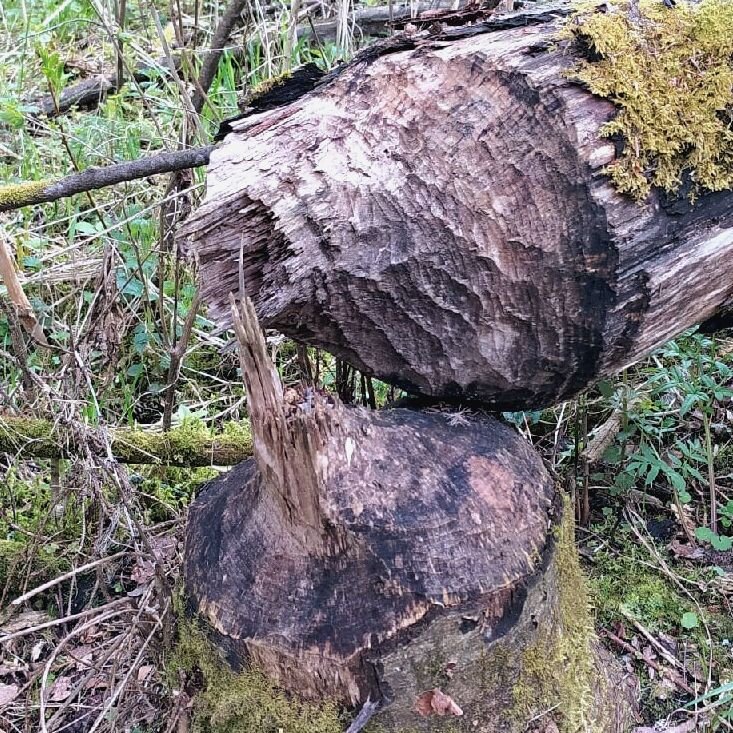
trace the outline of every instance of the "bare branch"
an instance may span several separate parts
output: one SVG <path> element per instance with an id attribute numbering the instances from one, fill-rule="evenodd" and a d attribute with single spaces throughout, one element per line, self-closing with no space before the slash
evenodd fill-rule
<path id="1" fill-rule="evenodd" d="M 211 145 L 184 150 L 164 152 L 136 160 L 128 161 L 105 167 L 91 167 L 79 173 L 57 179 L 28 182 L 0 186 L 0 212 L 15 210 L 27 206 L 50 202 L 82 193 L 154 175 L 198 167 L 206 165 L 215 146 Z"/>

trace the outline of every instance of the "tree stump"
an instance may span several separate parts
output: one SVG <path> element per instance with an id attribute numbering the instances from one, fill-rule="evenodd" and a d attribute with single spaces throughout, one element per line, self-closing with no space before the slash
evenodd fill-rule
<path id="1" fill-rule="evenodd" d="M 374 715 L 386 732 L 442 729 L 491 732 L 523 730 L 528 720 L 551 709 L 567 731 L 621 731 L 632 710 L 616 685 L 603 680 L 614 666 L 597 660 L 585 593 L 572 540 L 572 523 L 565 523 L 552 481 L 536 452 L 515 432 L 489 416 L 400 409 L 377 411 L 345 407 L 333 398 L 307 390 L 283 390 L 268 354 L 250 301 L 233 309 L 251 414 L 255 456 L 207 486 L 190 510 L 185 557 L 186 590 L 190 603 L 232 664 L 256 666 L 290 693 L 312 700 L 332 700 Z"/>
<path id="2" fill-rule="evenodd" d="M 615 115 L 615 107 L 574 83 L 566 74 L 576 61 L 569 49 L 554 43 L 569 7 L 548 10 L 540 6 L 536 12 L 455 28 L 437 26 L 377 43 L 294 102 L 240 119 L 210 160 L 207 197 L 182 233 L 203 274 L 203 295 L 214 318 L 228 324 L 227 293 L 237 286 L 241 251 L 245 283 L 262 323 L 300 341 L 323 348 L 367 373 L 421 395 L 479 402 L 509 410 L 550 405 L 575 394 L 603 376 L 615 373 L 688 327 L 710 317 L 733 295 L 733 194 L 726 192 L 701 197 L 696 203 L 653 194 L 641 204 L 615 191 L 603 170 L 616 157 L 614 142 L 599 137 L 599 129 Z"/>

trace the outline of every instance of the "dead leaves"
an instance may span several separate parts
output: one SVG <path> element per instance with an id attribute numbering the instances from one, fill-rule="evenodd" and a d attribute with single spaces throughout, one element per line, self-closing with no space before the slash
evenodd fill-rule
<path id="1" fill-rule="evenodd" d="M 16 699 L 20 692 L 20 687 L 16 684 L 8 684 L 0 683 L 0 708 L 4 707 Z"/>
<path id="2" fill-rule="evenodd" d="M 417 699 L 415 703 L 415 709 L 417 713 L 423 717 L 428 717 L 433 715 L 442 716 L 450 715 L 457 716 L 462 716 L 463 712 L 453 699 L 438 688 L 434 688 L 421 694 Z"/>

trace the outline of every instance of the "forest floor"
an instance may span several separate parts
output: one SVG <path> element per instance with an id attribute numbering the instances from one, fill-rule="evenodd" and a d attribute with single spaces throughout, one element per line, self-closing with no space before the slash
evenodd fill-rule
<path id="1" fill-rule="evenodd" d="M 13 433 L 12 418 L 38 416 L 75 435 L 75 456 L 50 460 L 0 455 L 0 731 L 244 731 L 243 709 L 260 710 L 257 730 L 333 731 L 343 724 L 336 711 L 291 706 L 260 677 L 234 678 L 215 661 L 192 663 L 198 633 L 184 619 L 180 588 L 182 537 L 188 504 L 201 485 L 219 469 L 124 465 L 104 455 L 111 428 L 137 426 L 158 433 L 166 422 L 195 436 L 246 430 L 246 406 L 231 334 L 218 332 L 197 304 L 194 274 L 178 254 L 170 233 L 202 195 L 202 170 L 187 176 L 162 176 L 0 216 L 0 243 L 11 251 L 47 344 L 32 341 L 0 286 L 0 437 Z M 587 570 L 599 636 L 638 680 L 643 714 L 639 731 L 733 730 L 733 334 L 722 332 L 713 338 L 692 331 L 619 376 L 552 410 L 503 415 L 534 443 L 577 504 L 577 542 Z M 221 120 L 236 113 L 245 91 L 307 60 L 328 68 L 360 43 L 353 30 L 339 41 L 289 41 L 293 18 L 287 6 L 251 4 L 253 19 L 230 38 L 201 114 L 188 113 L 190 84 L 223 8 L 215 1 L 8 0 L 0 5 L 0 177 L 6 181 L 36 181 L 157 151 L 208 143 Z M 129 81 L 89 108 L 48 115 L 40 110 L 60 105 L 64 91 L 101 73 L 112 74 L 120 63 Z M 363 381 L 327 355 L 310 352 L 323 386 L 357 402 L 368 400 Z M 299 377 L 295 345 L 273 335 L 268 341 L 285 382 Z M 300 3 L 311 14 L 336 13 L 343 3 Z M 386 385 L 375 385 L 379 404 L 395 395 Z M 133 81 L 132 69 L 147 69 Z"/>

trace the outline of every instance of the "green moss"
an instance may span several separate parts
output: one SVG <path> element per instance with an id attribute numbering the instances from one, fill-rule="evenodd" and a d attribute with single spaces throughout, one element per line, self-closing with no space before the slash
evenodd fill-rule
<path id="1" fill-rule="evenodd" d="M 640 18 L 635 19 L 628 0 L 614 0 L 608 12 L 600 13 L 594 9 L 581 9 L 566 27 L 563 35 L 578 38 L 594 60 L 583 61 L 573 74 L 594 93 L 610 100 L 620 108 L 617 116 L 602 129 L 603 136 L 619 136 L 624 142 L 623 154 L 607 168 L 618 189 L 639 199 L 645 198 L 653 184 L 669 192 L 676 192 L 687 174 L 694 184 L 693 196 L 704 190 L 714 191 L 731 188 L 733 183 L 733 4 L 728 0 L 703 0 L 698 4 L 679 3 L 672 12 L 658 0 L 639 0 Z"/>
<path id="2" fill-rule="evenodd" d="M 308 704 L 289 698 L 260 672 L 253 670 L 234 673 L 211 645 L 196 623 L 188 620 L 180 622 L 178 642 L 165 668 L 170 685 L 179 685 L 179 671 L 200 676 L 203 690 L 195 697 L 194 708 L 193 733 L 295 733 L 341 733 L 346 728 L 335 703 Z"/>
<path id="3" fill-rule="evenodd" d="M 0 187 L 0 210 L 7 208 L 11 208 L 30 203 L 34 203 L 47 187 L 55 182 L 51 180 L 40 180 L 13 184 L 7 184 Z"/>
<path id="4" fill-rule="evenodd" d="M 563 521 L 557 533 L 556 542 L 555 568 L 557 576 L 559 616 L 558 623 L 549 625 L 537 641 L 523 653 L 521 675 L 513 688 L 514 714 L 517 719 L 524 721 L 545 710 L 554 709 L 563 733 L 590 733 L 597 729 L 591 713 L 594 699 L 593 685 L 594 673 L 591 641 L 595 638 L 587 590 L 574 542 L 573 509 L 566 501 Z"/>
<path id="5" fill-rule="evenodd" d="M 252 441 L 249 425 L 242 423 L 228 423 L 221 434 L 216 435 L 199 420 L 185 420 L 182 425 L 165 433 L 139 430 L 119 431 L 115 435 L 114 452 L 118 459 L 128 463 L 149 462 L 151 457 L 157 458 L 160 462 L 173 465 L 204 465 L 214 463 L 230 465 L 252 454 Z"/>
<path id="6" fill-rule="evenodd" d="M 221 433 L 215 434 L 200 421 L 188 420 L 180 426 L 165 433 L 138 429 L 116 429 L 112 434 L 112 452 L 118 460 L 127 463 L 156 463 L 190 466 L 223 465 L 233 465 L 252 454 L 252 439 L 248 423 L 227 423 Z M 42 458 L 58 458 L 71 455 L 75 452 L 73 436 L 47 420 L 3 417 L 0 421 L 0 451 Z"/>

